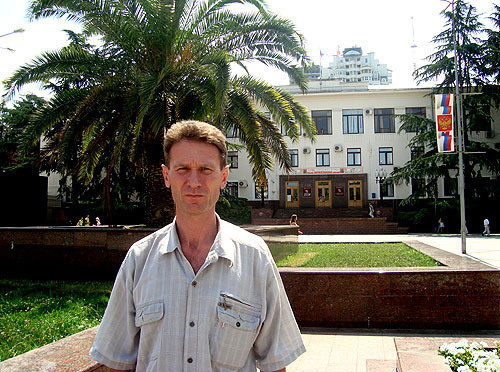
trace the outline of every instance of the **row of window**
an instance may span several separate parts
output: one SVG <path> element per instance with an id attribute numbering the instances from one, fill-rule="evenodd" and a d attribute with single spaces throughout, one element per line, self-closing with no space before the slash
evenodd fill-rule
<path id="1" fill-rule="evenodd" d="M 393 147 L 379 147 L 379 165 L 393 165 Z M 347 166 L 361 166 L 361 148 L 347 148 Z M 330 149 L 316 149 L 316 166 L 319 167 L 326 166 L 330 166 Z M 294 150 L 290 150 L 291 159 L 293 167 L 298 167 L 298 150 L 292 149 Z"/>
<path id="2" fill-rule="evenodd" d="M 347 109 L 342 111 L 342 125 L 344 134 L 360 134 L 364 133 L 363 109 Z M 395 124 L 394 109 L 390 108 L 378 108 L 373 110 L 374 118 L 374 125 L 375 133 L 395 133 Z M 332 135 L 332 110 L 313 110 L 311 113 L 312 120 L 314 121 L 318 135 Z M 411 107 L 406 109 L 406 114 L 418 115 L 424 117 L 426 116 L 426 111 L 425 107 Z M 417 130 L 410 130 L 413 132 Z"/>
<path id="3" fill-rule="evenodd" d="M 362 109 L 344 109 L 342 112 L 342 122 L 343 134 L 364 134 L 364 118 Z M 374 125 L 375 133 L 395 133 L 395 122 L 394 109 L 390 108 L 378 108 L 373 110 L 374 118 Z M 332 110 L 311 110 L 311 116 L 319 135 L 332 135 Z M 410 107 L 405 109 L 405 113 L 426 117 L 426 107 Z M 237 138 L 238 134 L 237 129 L 233 129 L 226 133 L 227 138 Z M 417 128 L 407 130 L 407 132 L 417 132 Z M 286 130 L 282 127 L 281 134 L 286 135 Z M 271 116 L 269 112 L 265 114 L 270 118 Z"/>
<path id="4" fill-rule="evenodd" d="M 379 165 L 393 165 L 393 147 L 379 147 Z M 347 148 L 347 166 L 361 166 L 361 148 Z M 330 166 L 330 149 L 316 149 L 316 167 Z M 227 162 L 230 166 L 231 169 L 238 169 L 238 155 L 237 151 L 229 151 Z M 296 149 L 290 149 L 289 151 L 291 158 L 292 167 L 299 167 L 299 151 Z M 412 156 L 414 156 L 414 152 L 412 149 Z"/>
<path id="5" fill-rule="evenodd" d="M 379 147 L 379 165 L 394 165 L 393 152 L 393 147 Z M 361 155 L 361 148 L 347 148 L 347 166 L 362 166 Z M 316 167 L 330 166 L 330 149 L 316 149 Z M 231 169 L 238 169 L 238 151 L 229 151 L 227 163 L 229 164 Z M 299 149 L 290 149 L 289 151 L 291 158 L 292 167 L 299 167 Z M 424 150 L 422 147 L 412 147 L 410 150 L 411 161 L 422 155 Z"/>

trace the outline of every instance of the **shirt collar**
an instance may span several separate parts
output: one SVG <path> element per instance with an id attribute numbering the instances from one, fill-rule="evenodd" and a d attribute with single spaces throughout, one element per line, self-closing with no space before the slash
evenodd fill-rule
<path id="1" fill-rule="evenodd" d="M 217 223 L 218 227 L 218 231 L 213 244 L 208 255 L 210 257 L 216 258 L 221 257 L 230 261 L 231 265 L 235 262 L 235 242 L 231 239 L 230 226 L 226 221 L 221 220 L 217 213 L 216 215 Z M 169 226 L 169 230 L 166 235 L 167 239 L 167 244 L 161 244 L 159 250 L 161 254 L 171 253 L 178 249 L 180 250 L 181 247 L 176 228 L 176 217 Z"/>

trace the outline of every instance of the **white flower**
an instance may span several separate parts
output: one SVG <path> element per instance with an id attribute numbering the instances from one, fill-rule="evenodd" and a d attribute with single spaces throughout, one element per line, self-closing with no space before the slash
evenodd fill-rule
<path id="1" fill-rule="evenodd" d="M 460 366 L 462 367 L 458 367 L 457 372 L 472 372 L 472 370 L 467 366 Z"/>

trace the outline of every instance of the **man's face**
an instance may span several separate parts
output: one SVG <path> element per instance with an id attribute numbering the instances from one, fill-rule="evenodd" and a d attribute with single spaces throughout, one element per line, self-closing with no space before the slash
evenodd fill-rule
<path id="1" fill-rule="evenodd" d="M 229 170 L 228 167 L 221 169 L 220 162 L 220 153 L 217 147 L 214 145 L 195 140 L 183 139 L 172 146 L 169 153 L 169 166 L 162 165 L 163 173 L 166 186 L 171 188 L 174 201 L 176 205 L 176 214 L 186 217 L 203 216 L 210 217 L 215 211 L 215 205 L 219 197 L 220 190 L 224 188 L 226 184 Z"/>

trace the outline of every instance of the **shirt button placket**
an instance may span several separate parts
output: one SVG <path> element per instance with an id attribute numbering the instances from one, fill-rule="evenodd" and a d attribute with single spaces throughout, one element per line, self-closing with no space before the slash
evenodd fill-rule
<path id="1" fill-rule="evenodd" d="M 199 294 L 199 282 L 196 280 L 192 280 L 189 286 L 188 293 L 187 306 L 185 336 L 185 371 L 195 372 L 200 361 L 195 359 L 197 358 L 198 344 L 198 330 L 196 326 L 199 316 L 197 307 Z"/>

